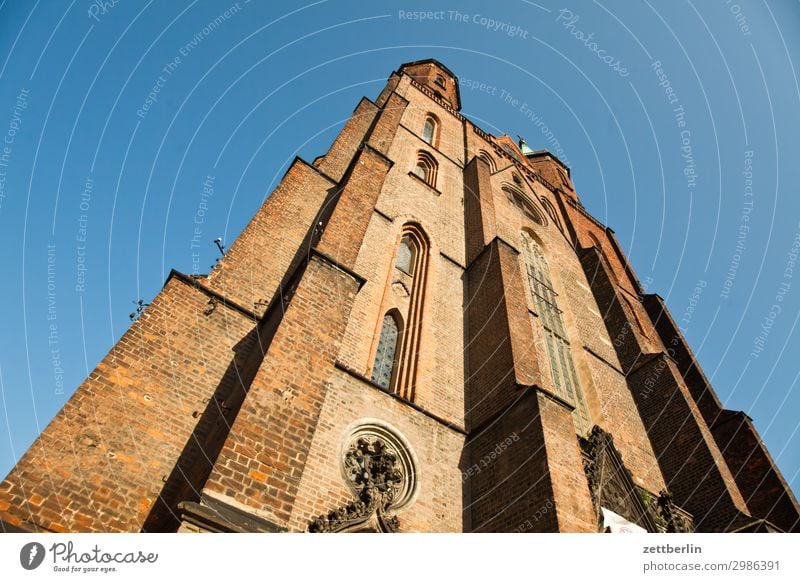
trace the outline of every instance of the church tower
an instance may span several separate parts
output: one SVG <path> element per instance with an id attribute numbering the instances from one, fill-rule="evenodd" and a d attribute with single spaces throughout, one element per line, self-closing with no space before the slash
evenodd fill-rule
<path id="1" fill-rule="evenodd" d="M 461 115 L 458 77 L 435 59 L 406 63 L 390 76 L 377 100 L 362 99 L 326 154 L 310 163 L 298 158 L 214 270 L 204 277 L 172 272 L 162 290 L 83 383 L 0 486 L 0 518 L 4 529 L 18 531 L 305 531 L 594 532 L 630 528 L 651 531 L 799 531 L 799 505 L 745 413 L 724 409 L 659 295 L 646 295 L 611 231 L 584 209 L 563 163 L 553 155 L 484 131 Z"/>

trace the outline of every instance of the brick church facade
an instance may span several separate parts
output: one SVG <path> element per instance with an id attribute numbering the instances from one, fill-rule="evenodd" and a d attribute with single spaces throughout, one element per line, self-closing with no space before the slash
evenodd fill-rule
<path id="1" fill-rule="evenodd" d="M 460 114 L 458 79 L 441 62 L 427 59 L 400 66 L 375 101 L 363 98 L 325 155 L 310 163 L 298 158 L 211 274 L 191 277 L 173 271 L 159 294 L 100 363 L 0 485 L 0 524 L 9 531 L 174 531 L 597 532 L 624 528 L 651 531 L 799 531 L 799 505 L 745 412 L 724 409 L 659 295 L 645 293 L 610 229 L 585 211 L 563 163 L 551 154 L 484 131 Z"/>

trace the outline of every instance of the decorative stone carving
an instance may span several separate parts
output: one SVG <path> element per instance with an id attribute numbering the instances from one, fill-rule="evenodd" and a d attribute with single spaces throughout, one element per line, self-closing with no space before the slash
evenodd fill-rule
<path id="1" fill-rule="evenodd" d="M 344 451 L 342 471 L 356 499 L 317 518 L 309 525 L 309 532 L 339 532 L 372 531 L 389 533 L 399 531 L 399 522 L 397 517 L 388 513 L 409 502 L 415 490 L 414 466 L 410 454 L 397 437 L 381 426 L 366 425 L 353 432 Z"/>
<path id="2" fill-rule="evenodd" d="M 403 282 L 399 281 L 394 281 L 392 284 L 392 288 L 397 295 L 402 298 L 408 298 L 410 294 L 407 287 Z"/>
<path id="3" fill-rule="evenodd" d="M 660 519 L 663 523 L 664 531 L 668 533 L 687 533 L 693 531 L 693 525 L 691 516 L 679 508 L 673 503 L 671 494 L 666 491 L 661 491 L 658 500 L 658 512 Z"/>
<path id="4" fill-rule="evenodd" d="M 584 467 L 589 485 L 591 495 L 599 520 L 601 513 L 601 507 L 605 507 L 651 532 L 656 532 L 658 528 L 652 516 L 646 507 L 628 471 L 623 464 L 621 456 L 614 445 L 612 436 L 595 425 L 588 436 L 580 439 L 583 456 Z"/>
<path id="5" fill-rule="evenodd" d="M 593 503 L 599 517 L 601 507 L 605 507 L 646 529 L 650 532 L 693 532 L 693 521 L 691 515 L 676 506 L 672 501 L 671 495 L 665 491 L 660 492 L 658 497 L 634 484 L 630 474 L 614 444 L 612 435 L 604 431 L 595 425 L 587 437 L 579 439 L 583 455 L 583 462 Z"/>

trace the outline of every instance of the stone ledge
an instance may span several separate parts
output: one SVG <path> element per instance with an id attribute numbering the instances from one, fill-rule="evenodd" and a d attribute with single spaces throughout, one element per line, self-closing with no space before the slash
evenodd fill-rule
<path id="1" fill-rule="evenodd" d="M 178 504 L 182 520 L 203 530 L 215 533 L 270 533 L 287 532 L 286 528 L 277 525 L 266 519 L 239 508 L 209 497 L 203 496 L 200 503 L 191 501 L 185 501 Z"/>
<path id="2" fill-rule="evenodd" d="M 315 247 L 311 249 L 310 255 L 321 260 L 336 269 L 344 273 L 354 280 L 358 283 L 359 291 L 366 281 L 364 277 L 340 263 Z"/>
<path id="3" fill-rule="evenodd" d="M 403 398 L 396 394 L 390 392 L 368 378 L 353 369 L 341 361 L 337 360 L 334 364 L 335 367 L 372 388 L 425 415 L 440 424 L 463 435 L 467 435 L 467 431 L 461 426 L 451 423 L 435 414 L 410 401 Z"/>
<path id="4" fill-rule="evenodd" d="M 199 279 L 172 269 L 165 283 L 165 286 L 173 278 L 199 290 L 217 300 L 225 306 L 235 310 L 243 314 L 257 322 L 261 320 L 261 316 L 241 305 L 227 298 L 222 294 L 214 290 L 202 283 Z"/>
<path id="5" fill-rule="evenodd" d="M 407 174 L 420 184 L 433 192 L 437 196 L 441 196 L 442 192 L 415 174 L 411 170 Z"/>

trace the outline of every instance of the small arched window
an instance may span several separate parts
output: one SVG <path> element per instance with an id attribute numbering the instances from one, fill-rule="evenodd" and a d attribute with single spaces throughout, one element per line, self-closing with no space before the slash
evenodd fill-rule
<path id="1" fill-rule="evenodd" d="M 491 172 L 494 173 L 496 170 L 496 166 L 492 157 L 489 153 L 484 150 L 480 150 L 477 155 L 480 158 L 486 162 L 489 166 Z"/>
<path id="2" fill-rule="evenodd" d="M 420 151 L 418 154 L 416 163 L 413 172 L 416 176 L 432 187 L 435 187 L 437 170 L 437 164 L 434 158 L 426 152 Z"/>
<path id="3" fill-rule="evenodd" d="M 413 275 L 413 270 L 416 254 L 416 247 L 413 243 L 409 235 L 404 235 L 398 249 L 396 262 L 395 264 L 396 268 L 409 275 Z"/>
<path id="4" fill-rule="evenodd" d="M 447 87 L 446 86 L 446 83 L 445 78 L 441 75 L 437 74 L 435 78 L 435 84 L 443 88 Z"/>
<path id="5" fill-rule="evenodd" d="M 371 380 L 384 389 L 389 390 L 394 373 L 398 341 L 400 334 L 400 327 L 394 313 L 387 313 L 384 317 L 379 340 L 376 352 L 372 376 Z"/>
<path id="6" fill-rule="evenodd" d="M 425 142 L 434 146 L 436 145 L 436 141 L 438 125 L 436 120 L 433 116 L 429 115 L 426 118 L 423 128 L 423 133 L 422 137 Z"/>
<path id="7" fill-rule="evenodd" d="M 414 174 L 421 179 L 427 183 L 429 183 L 430 169 L 428 165 L 422 160 L 418 160 L 416 165 L 414 169 Z"/>

